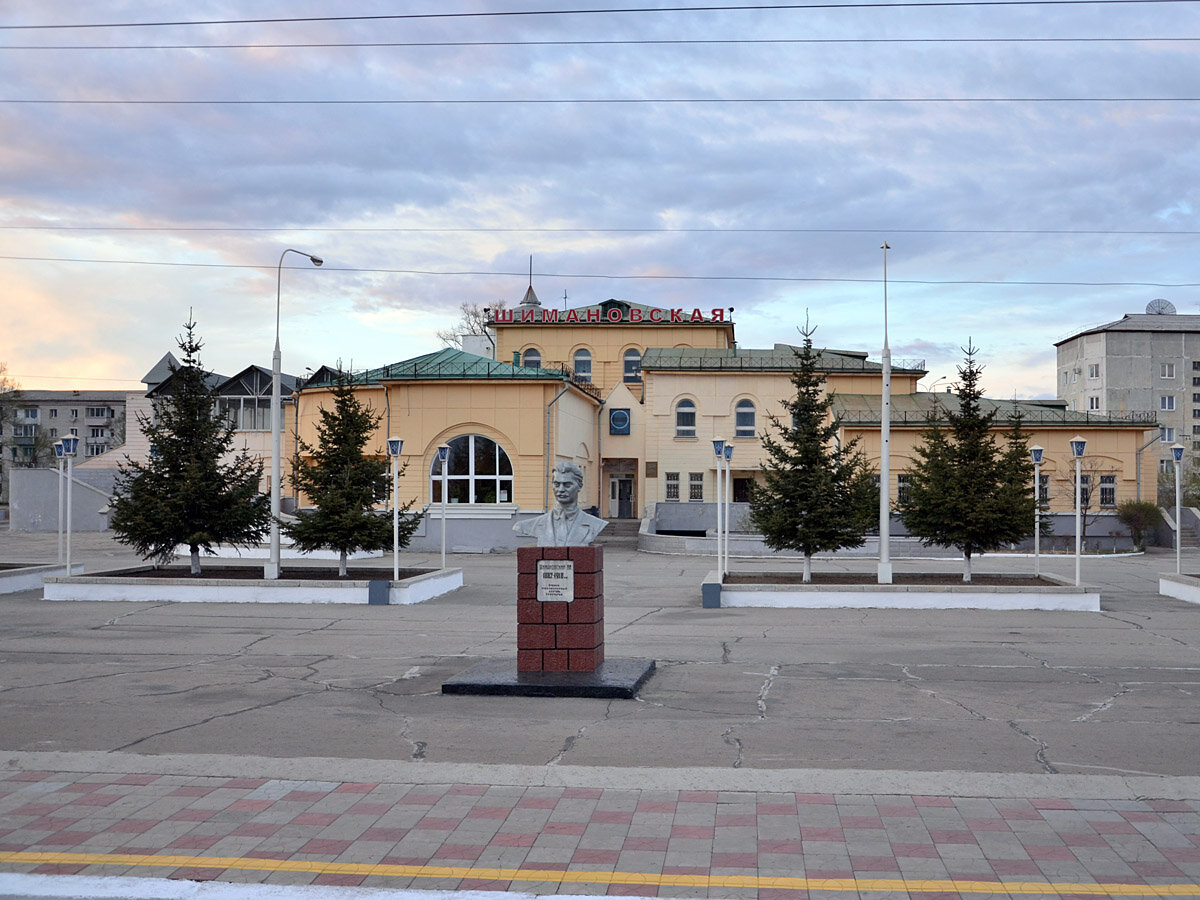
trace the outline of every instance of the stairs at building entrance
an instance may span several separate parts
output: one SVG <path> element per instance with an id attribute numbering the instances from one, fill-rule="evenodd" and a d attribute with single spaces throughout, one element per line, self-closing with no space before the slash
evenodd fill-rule
<path id="1" fill-rule="evenodd" d="M 640 519 L 608 519 L 608 525 L 596 539 L 597 544 L 615 547 L 637 549 L 637 538 L 641 524 Z"/>

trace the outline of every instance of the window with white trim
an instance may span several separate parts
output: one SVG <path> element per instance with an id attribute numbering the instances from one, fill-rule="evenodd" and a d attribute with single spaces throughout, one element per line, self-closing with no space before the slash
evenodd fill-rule
<path id="1" fill-rule="evenodd" d="M 1100 398 L 1097 396 L 1093 396 L 1088 398 L 1088 406 L 1089 410 L 1094 411 L 1098 411 L 1100 408 Z"/>
<path id="2" fill-rule="evenodd" d="M 1160 397 L 1160 411 L 1173 411 L 1175 408 L 1175 397 L 1172 395 L 1165 395 Z"/>
<path id="3" fill-rule="evenodd" d="M 675 435 L 676 439 L 685 438 L 696 438 L 696 407 L 694 401 L 684 398 L 677 403 L 675 413 Z"/>
<path id="4" fill-rule="evenodd" d="M 1175 441 L 1175 428 L 1166 426 L 1160 426 L 1160 442 L 1168 443 Z"/>
<path id="5" fill-rule="evenodd" d="M 1116 474 L 1109 474 L 1107 475 L 1100 475 L 1100 504 L 1101 508 L 1114 508 L 1117 506 L 1116 495 Z"/>
<path id="6" fill-rule="evenodd" d="M 703 501 L 704 497 L 704 473 L 698 472 L 693 472 L 689 474 L 689 502 L 696 502 Z"/>
<path id="7" fill-rule="evenodd" d="M 665 474 L 665 500 L 669 502 L 678 502 L 680 499 L 680 473 L 676 472 L 669 472 Z"/>
<path id="8" fill-rule="evenodd" d="M 623 361 L 623 381 L 626 383 L 637 383 L 641 382 L 640 367 L 641 367 L 642 355 L 641 351 L 635 348 L 632 348 L 624 352 Z"/>
<path id="9" fill-rule="evenodd" d="M 475 433 L 456 437 L 447 442 L 450 447 L 447 462 L 447 502 L 452 503 L 494 504 L 513 502 L 513 472 L 510 459 L 502 447 L 490 438 Z M 435 453 L 430 472 L 430 498 L 433 503 L 441 503 L 442 470 L 440 461 Z"/>
<path id="10" fill-rule="evenodd" d="M 754 403 L 746 398 L 737 402 L 735 409 L 735 438 L 754 438 L 756 431 L 756 409 Z"/>
<path id="11" fill-rule="evenodd" d="M 1099 379 L 1100 367 L 1098 363 L 1088 364 L 1088 379 Z"/>
<path id="12" fill-rule="evenodd" d="M 1174 362 L 1164 362 L 1160 364 L 1160 377 L 1164 379 L 1174 379 L 1176 376 Z"/>
<path id="13" fill-rule="evenodd" d="M 575 351 L 573 358 L 573 366 L 575 377 L 578 381 L 590 383 L 592 380 L 592 356 L 589 350 L 581 348 Z"/>
<path id="14" fill-rule="evenodd" d="M 540 350 L 533 348 L 528 348 L 523 352 L 522 359 L 522 366 L 528 368 L 537 368 L 541 367 L 542 357 Z"/>

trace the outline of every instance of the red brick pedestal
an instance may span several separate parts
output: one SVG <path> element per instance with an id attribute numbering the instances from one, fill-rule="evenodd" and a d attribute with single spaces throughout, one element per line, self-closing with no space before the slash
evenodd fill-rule
<path id="1" fill-rule="evenodd" d="M 518 547 L 518 587 L 517 672 L 595 672 L 604 660 L 603 546 L 592 545 L 571 547 Z M 539 600 L 539 564 L 543 561 L 570 561 L 573 568 L 573 600 Z"/>

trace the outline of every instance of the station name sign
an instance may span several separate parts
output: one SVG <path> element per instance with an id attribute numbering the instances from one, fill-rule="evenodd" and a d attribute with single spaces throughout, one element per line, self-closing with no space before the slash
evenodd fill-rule
<path id="1" fill-rule="evenodd" d="M 501 309 L 494 312 L 491 324 L 605 324 L 609 323 L 660 324 L 723 323 L 728 321 L 725 308 L 713 308 L 707 318 L 701 309 L 695 308 L 689 312 L 683 308 L 666 309 L 662 308 L 607 308 L 592 307 L 580 309 L 570 309 L 563 311 L 550 308 Z"/>

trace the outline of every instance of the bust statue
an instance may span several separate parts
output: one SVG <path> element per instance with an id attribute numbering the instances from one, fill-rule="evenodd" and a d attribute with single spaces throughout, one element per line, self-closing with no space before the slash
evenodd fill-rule
<path id="1" fill-rule="evenodd" d="M 537 538 L 537 546 L 546 547 L 584 546 L 592 543 L 596 537 L 608 524 L 605 520 L 589 514 L 578 508 L 578 497 L 583 485 L 583 472 L 578 466 L 570 462 L 562 462 L 555 466 L 552 473 L 551 485 L 556 502 L 555 509 L 533 518 L 516 523 L 512 528 L 517 534 Z"/>

